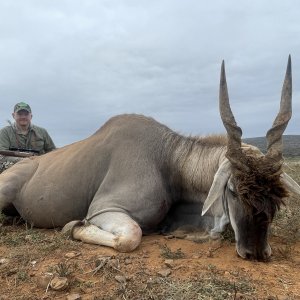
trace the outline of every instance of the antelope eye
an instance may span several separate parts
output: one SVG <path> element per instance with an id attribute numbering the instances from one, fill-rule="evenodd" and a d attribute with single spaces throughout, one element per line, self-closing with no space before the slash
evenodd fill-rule
<path id="1" fill-rule="evenodd" d="M 233 182 L 228 182 L 228 184 L 227 185 L 229 190 L 233 196 L 237 197 L 236 189 L 235 188 L 233 184 L 231 183 Z"/>

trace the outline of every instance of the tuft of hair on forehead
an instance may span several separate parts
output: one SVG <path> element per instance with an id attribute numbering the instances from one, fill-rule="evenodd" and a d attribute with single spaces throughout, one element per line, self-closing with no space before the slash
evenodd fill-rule
<path id="1" fill-rule="evenodd" d="M 248 155 L 245 162 L 249 169 L 247 173 L 237 168 L 232 167 L 232 173 L 236 191 L 241 201 L 244 203 L 249 214 L 264 212 L 270 221 L 272 220 L 276 212 L 284 202 L 284 199 L 289 196 L 288 192 L 280 179 L 280 175 L 282 174 L 282 162 L 272 164 L 269 159 L 267 159 L 263 156 L 254 156 Z"/>

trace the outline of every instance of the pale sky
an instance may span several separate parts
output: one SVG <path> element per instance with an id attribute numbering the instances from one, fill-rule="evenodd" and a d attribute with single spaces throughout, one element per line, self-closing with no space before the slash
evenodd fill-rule
<path id="1" fill-rule="evenodd" d="M 87 137 L 93 133 L 112 116 L 124 113 L 140 113 L 152 117 L 181 134 L 200 135 L 225 132 L 219 116 L 218 107 L 219 78 L 221 62 L 225 60 L 228 86 L 231 105 L 237 121 L 243 130 L 243 137 L 263 136 L 270 127 L 278 111 L 282 85 L 285 73 L 288 55 L 292 55 L 293 81 L 293 115 L 285 134 L 300 134 L 300 0 L 273 1 L 253 0 L 249 1 L 151 0 L 0 0 L 0 127 L 6 126 L 8 119 L 12 120 L 11 114 L 15 103 L 24 101 L 31 105 L 33 113 L 33 123 L 47 129 L 58 147 L 62 146 Z"/>

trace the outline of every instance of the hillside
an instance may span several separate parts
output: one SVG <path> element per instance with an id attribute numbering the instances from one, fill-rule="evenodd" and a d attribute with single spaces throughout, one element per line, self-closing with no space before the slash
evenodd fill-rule
<path id="1" fill-rule="evenodd" d="M 300 155 L 300 135 L 284 135 L 283 138 L 283 144 L 284 146 L 283 153 L 285 157 L 299 157 Z M 266 141 L 265 137 L 257 137 L 253 138 L 249 138 L 243 139 L 244 142 L 255 146 L 259 148 L 262 152 L 266 153 Z"/>

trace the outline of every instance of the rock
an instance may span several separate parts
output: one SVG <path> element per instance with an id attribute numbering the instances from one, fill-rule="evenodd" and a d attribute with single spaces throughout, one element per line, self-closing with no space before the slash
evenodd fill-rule
<path id="1" fill-rule="evenodd" d="M 30 264 L 34 267 L 36 265 L 37 261 L 30 261 Z"/>
<path id="2" fill-rule="evenodd" d="M 164 262 L 164 263 L 167 267 L 172 268 L 174 267 L 174 260 L 172 259 L 166 259 Z"/>
<path id="3" fill-rule="evenodd" d="M 116 274 L 115 279 L 116 281 L 120 283 L 125 283 L 126 281 L 126 277 L 125 276 L 117 275 Z"/>
<path id="4" fill-rule="evenodd" d="M 3 259 L 0 259 L 0 264 L 5 264 L 9 263 L 9 259 L 5 258 L 1 258 Z"/>
<path id="5" fill-rule="evenodd" d="M 161 277 L 167 277 L 171 274 L 171 270 L 167 268 L 168 269 L 163 269 L 157 272 Z"/>
<path id="6" fill-rule="evenodd" d="M 80 295 L 81 294 L 72 294 L 68 295 L 66 299 L 69 300 L 81 300 L 82 299 Z"/>
<path id="7" fill-rule="evenodd" d="M 119 269 L 120 265 L 119 267 L 119 261 L 116 259 L 110 259 L 107 263 L 108 266 L 114 269 Z"/>
<path id="8" fill-rule="evenodd" d="M 133 281 L 135 277 L 133 276 L 135 275 L 127 275 L 125 277 L 127 282 L 128 281 Z"/>
<path id="9" fill-rule="evenodd" d="M 25 238 L 26 241 L 31 241 L 32 240 L 32 236 L 30 235 L 26 235 Z"/>
<path id="10" fill-rule="evenodd" d="M 214 257 L 213 252 L 210 248 L 206 253 L 206 256 L 209 258 L 213 258 Z"/>
<path id="11" fill-rule="evenodd" d="M 68 279 L 65 277 L 55 277 L 51 280 L 50 285 L 50 286 L 53 290 L 57 291 L 61 291 L 67 288 L 68 286 Z"/>
<path id="12" fill-rule="evenodd" d="M 10 276 L 15 274 L 20 270 L 17 268 L 13 268 L 9 270 L 8 270 L 6 274 L 8 276 Z"/>
<path id="13" fill-rule="evenodd" d="M 132 260 L 130 259 L 125 259 L 125 265 L 127 265 L 132 264 Z"/>
<path id="14" fill-rule="evenodd" d="M 80 255 L 80 253 L 79 252 L 71 251 L 73 252 L 69 252 L 65 254 L 65 257 L 70 259 L 76 257 Z"/>
<path id="15" fill-rule="evenodd" d="M 37 286 L 45 290 L 48 286 L 52 278 L 52 276 L 47 275 L 43 275 L 38 277 L 37 276 L 36 282 Z"/>
<path id="16" fill-rule="evenodd" d="M 168 240 L 170 239 L 174 239 L 176 237 L 173 235 L 165 235 L 164 238 Z"/>

